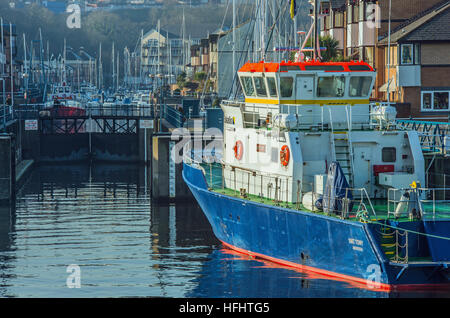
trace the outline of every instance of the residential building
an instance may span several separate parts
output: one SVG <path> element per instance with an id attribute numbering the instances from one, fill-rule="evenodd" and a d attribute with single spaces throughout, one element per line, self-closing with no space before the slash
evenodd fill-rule
<path id="1" fill-rule="evenodd" d="M 450 31 L 449 9 L 450 1 L 436 0 L 397 0 L 391 2 L 391 12 L 389 12 L 389 0 L 331 0 L 322 2 L 323 22 L 321 26 L 321 34 L 331 36 L 339 41 L 339 48 L 344 57 L 356 60 L 363 60 L 372 65 L 378 73 L 372 97 L 376 100 L 389 101 L 396 103 L 398 117 L 407 117 L 422 118 L 427 117 L 442 118 L 449 116 L 448 94 L 450 86 L 449 66 Z M 390 46 L 388 36 L 389 20 L 391 29 Z"/>
<path id="2" fill-rule="evenodd" d="M 19 71 L 22 66 L 17 59 L 17 51 L 16 40 L 17 36 L 16 31 L 16 26 L 5 22 L 2 26 L 3 31 L 3 35 L 0 36 L 3 38 L 3 44 L 0 48 L 0 76 L 3 72 L 3 79 L 5 82 L 5 90 L 7 95 L 11 90 L 11 72 L 12 76 L 13 89 L 15 92 L 20 85 Z M 3 84 L 0 84 L 0 93 L 3 88 Z M 3 47 L 3 53 L 1 52 Z M 0 104 L 2 101 L 0 99 Z"/>
<path id="3" fill-rule="evenodd" d="M 450 1 L 446 1 L 443 5 L 435 6 L 392 30 L 390 40 L 390 65 L 387 66 L 389 39 L 386 35 L 378 41 L 379 58 L 386 66 L 378 65 L 379 75 L 378 85 L 382 84 L 379 88 L 377 97 L 387 99 L 387 86 L 389 85 L 390 100 L 400 104 L 397 107 L 400 117 L 426 118 L 437 117 L 441 119 L 449 118 L 450 112 L 449 96 L 450 92 Z"/>
<path id="4" fill-rule="evenodd" d="M 177 76 L 184 70 L 186 65 L 190 59 L 189 48 L 189 39 L 183 39 L 179 36 L 164 30 L 158 30 L 155 28 L 144 34 L 142 38 L 141 49 L 141 70 L 143 79 L 148 79 L 157 76 L 168 76 L 170 80 L 170 83 L 173 83 Z"/>

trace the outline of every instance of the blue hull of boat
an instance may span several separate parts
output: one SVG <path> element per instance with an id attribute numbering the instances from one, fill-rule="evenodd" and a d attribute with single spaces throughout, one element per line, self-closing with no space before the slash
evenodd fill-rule
<path id="1" fill-rule="evenodd" d="M 435 287 L 439 284 L 447 288 L 449 283 L 449 274 L 446 263 L 441 262 L 417 264 L 404 264 L 392 263 L 381 250 L 379 236 L 380 226 L 375 224 L 354 222 L 316 214 L 305 211 L 300 211 L 259 203 L 225 195 L 208 190 L 207 183 L 201 169 L 184 164 L 183 177 L 210 223 L 216 237 L 229 247 L 247 254 L 268 259 L 281 264 L 298 268 L 324 275 L 328 277 L 356 283 L 362 287 L 377 288 L 384 290 L 399 287 L 414 288 Z"/>

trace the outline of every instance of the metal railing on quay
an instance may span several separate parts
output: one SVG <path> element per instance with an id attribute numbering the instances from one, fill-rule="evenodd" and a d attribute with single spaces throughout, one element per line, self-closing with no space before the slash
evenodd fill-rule
<path id="1" fill-rule="evenodd" d="M 172 105 L 164 104 L 162 108 L 162 117 L 168 121 L 169 123 L 175 127 L 179 128 L 183 127 L 183 124 L 185 120 L 185 116 L 179 111 L 176 109 L 176 105 Z"/>
<path id="2" fill-rule="evenodd" d="M 66 104 L 73 109 L 69 112 L 64 112 L 64 116 L 69 115 L 72 117 L 80 116 L 81 117 L 91 116 L 108 117 L 155 117 L 155 111 L 153 106 L 128 105 L 128 104 L 113 106 L 94 106 L 88 105 L 77 107 L 77 104 Z M 36 119 L 40 117 L 45 117 L 58 116 L 59 112 L 57 107 L 50 108 L 43 104 L 22 104 L 14 109 L 14 114 L 17 114 L 17 117 L 23 119 Z M 60 106 L 66 106 L 65 104 Z"/>
<path id="3" fill-rule="evenodd" d="M 2 127 L 8 123 L 10 121 L 14 119 L 14 112 L 12 111 L 12 107 L 13 106 L 0 104 L 0 127 Z"/>

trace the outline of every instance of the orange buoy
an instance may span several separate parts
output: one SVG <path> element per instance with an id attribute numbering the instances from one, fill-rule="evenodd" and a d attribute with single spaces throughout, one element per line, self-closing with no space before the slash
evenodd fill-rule
<path id="1" fill-rule="evenodd" d="M 289 162 L 290 156 L 290 151 L 288 146 L 287 145 L 283 145 L 280 151 L 280 159 L 281 163 L 283 166 L 287 166 Z"/>
<path id="2" fill-rule="evenodd" d="M 234 149 L 235 158 L 239 160 L 241 160 L 243 155 L 243 143 L 239 140 L 237 140 L 235 145 L 233 149 Z"/>

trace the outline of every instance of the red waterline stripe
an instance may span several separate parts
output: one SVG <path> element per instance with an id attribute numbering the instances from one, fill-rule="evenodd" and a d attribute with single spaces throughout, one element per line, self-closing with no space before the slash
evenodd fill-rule
<path id="1" fill-rule="evenodd" d="M 313 267 L 299 264 L 271 257 L 266 255 L 253 252 L 240 248 L 236 247 L 225 242 L 221 241 L 223 245 L 233 250 L 250 256 L 268 260 L 274 263 L 280 264 L 282 265 L 316 273 L 333 278 L 337 278 L 345 281 L 356 282 L 364 285 L 360 287 L 376 291 L 406 290 L 420 290 L 429 288 L 433 289 L 440 288 L 450 288 L 450 284 L 410 284 L 396 285 L 381 283 L 377 283 L 364 279 L 348 275 L 342 274 Z"/>

